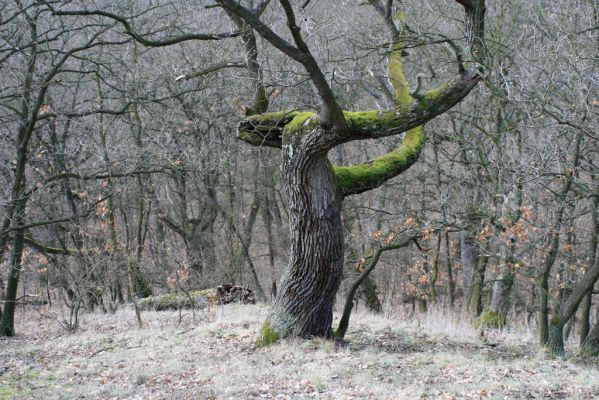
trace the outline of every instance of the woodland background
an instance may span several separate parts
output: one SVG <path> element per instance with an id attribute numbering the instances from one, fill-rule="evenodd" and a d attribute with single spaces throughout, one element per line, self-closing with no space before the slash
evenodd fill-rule
<path id="1" fill-rule="evenodd" d="M 0 6 L 0 214 L 0 294 L 5 291 L 20 234 L 24 240 L 17 297 L 21 303 L 51 303 L 61 324 L 74 331 L 83 312 L 113 312 L 134 298 L 208 288 L 228 282 L 251 288 L 261 301 L 269 301 L 285 264 L 289 245 L 285 194 L 280 185 L 280 150 L 251 147 L 236 139 L 236 126 L 254 95 L 242 41 L 234 37 L 217 40 L 191 40 L 194 32 L 229 33 L 238 29 L 212 2 L 178 1 L 61 2 L 1 1 Z M 384 252 L 362 293 L 362 303 L 375 312 L 400 310 L 416 315 L 432 307 L 447 307 L 471 319 L 477 326 L 501 328 L 524 320 L 533 327 L 539 315 L 554 316 L 597 261 L 599 178 L 597 59 L 599 45 L 597 1 L 487 1 L 485 78 L 461 104 L 427 124 L 427 145 L 415 167 L 376 190 L 345 200 L 343 212 L 346 235 L 346 288 L 369 261 L 374 250 L 408 234 L 415 238 L 409 246 Z M 368 3 L 319 1 L 296 9 L 302 32 L 344 110 L 385 109 L 391 105 L 386 63 L 389 44 L 385 23 Z M 435 86 L 456 69 L 456 49 L 463 44 L 462 9 L 454 0 L 401 1 L 408 17 L 409 34 L 404 67 L 411 86 L 424 90 Z M 319 101 L 303 69 L 258 38 L 258 59 L 272 110 L 317 109 Z M 330 155 L 338 166 L 366 161 L 396 146 L 399 137 L 343 145 Z M 583 340 L 597 321 L 599 304 L 590 289 L 565 330 L 575 341 Z M 50 9 L 97 9 L 126 17 L 131 28 L 100 15 L 76 16 L 54 15 Z M 261 17 L 276 30 L 284 31 L 285 21 L 276 5 L 270 5 Z M 130 37 L 131 30 L 153 44 L 179 37 L 188 39 L 158 47 L 146 46 Z"/>

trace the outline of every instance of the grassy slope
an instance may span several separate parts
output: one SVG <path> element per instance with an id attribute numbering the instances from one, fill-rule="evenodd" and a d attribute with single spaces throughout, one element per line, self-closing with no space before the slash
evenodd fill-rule
<path id="1" fill-rule="evenodd" d="M 189 314 L 178 324 L 178 312 L 144 312 L 144 329 L 135 328 L 133 311 L 125 309 L 114 315 L 88 315 L 81 330 L 74 334 L 63 333 L 53 322 L 34 312 L 20 312 L 17 330 L 28 334 L 9 339 L 0 339 L 0 399 L 25 398 L 55 399 L 62 398 L 105 398 L 284 399 L 320 398 L 325 399 L 394 399 L 429 398 L 433 399 L 530 398 L 599 398 L 599 367 L 572 360 L 547 360 L 527 333 L 488 334 L 481 340 L 475 330 L 465 323 L 433 315 L 409 322 L 363 314 L 354 319 L 345 346 L 322 340 L 286 341 L 268 348 L 254 349 L 253 342 L 268 309 L 263 306 L 243 306 L 231 305 L 198 312 L 195 322 Z"/>

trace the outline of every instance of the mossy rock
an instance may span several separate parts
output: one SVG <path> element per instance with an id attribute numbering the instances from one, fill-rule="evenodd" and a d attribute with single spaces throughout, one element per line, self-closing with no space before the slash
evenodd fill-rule
<path id="1" fill-rule="evenodd" d="M 494 311 L 488 310 L 483 312 L 479 318 L 474 323 L 475 327 L 480 328 L 487 328 L 502 329 L 506 324 L 506 319 L 496 312 Z"/>
<path id="2" fill-rule="evenodd" d="M 153 310 L 157 311 L 170 310 L 177 310 L 183 308 L 206 308 L 214 294 L 213 295 L 214 289 L 209 289 L 207 290 L 193 291 L 188 294 L 184 293 L 166 294 L 148 297 L 139 300 L 138 305 L 142 311 Z"/>

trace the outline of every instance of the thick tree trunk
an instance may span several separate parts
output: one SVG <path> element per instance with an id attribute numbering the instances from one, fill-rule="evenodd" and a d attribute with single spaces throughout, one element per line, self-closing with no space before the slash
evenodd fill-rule
<path id="1" fill-rule="evenodd" d="M 564 354 L 564 345 L 563 326 L 560 325 L 550 324 L 548 330 L 548 340 L 546 344 L 547 349 L 551 355 L 562 357 Z"/>
<path id="2" fill-rule="evenodd" d="M 186 243 L 186 256 L 189 263 L 190 270 L 194 272 L 194 282 L 199 281 L 201 285 L 208 287 L 211 283 L 204 280 L 204 275 L 206 271 L 205 264 L 209 262 L 214 262 L 214 258 L 212 252 L 212 245 L 207 238 L 210 233 L 202 231 L 195 226 L 188 229 L 193 232 L 191 232 L 184 238 Z"/>
<path id="3" fill-rule="evenodd" d="M 328 337 L 331 333 L 334 300 L 342 278 L 344 247 L 344 240 L 340 215 L 342 195 L 336 183 L 332 166 L 325 154 L 311 154 L 305 148 L 310 146 L 310 134 L 306 134 L 300 145 L 287 144 L 283 165 L 283 176 L 285 188 L 288 198 L 288 207 L 290 222 L 291 252 L 288 266 L 282 277 L 272 312 L 265 324 L 259 342 L 266 344 L 286 336 L 323 336 Z"/>

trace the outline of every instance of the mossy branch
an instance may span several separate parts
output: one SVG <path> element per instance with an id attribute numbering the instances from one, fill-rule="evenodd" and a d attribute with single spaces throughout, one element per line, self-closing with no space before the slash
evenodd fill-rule
<path id="1" fill-rule="evenodd" d="M 262 146 L 282 148 L 282 140 L 283 130 L 287 124 L 293 120 L 300 112 L 295 111 L 282 111 L 278 112 L 266 113 L 252 116 L 240 122 L 238 126 L 238 138 L 254 146 Z"/>
<path id="2" fill-rule="evenodd" d="M 408 131 L 402 143 L 394 150 L 380 157 L 374 159 L 365 163 L 352 166 L 335 166 L 334 170 L 338 185 L 342 188 L 342 191 L 345 196 L 359 193 L 373 189 L 381 185 L 388 180 L 400 174 L 406 170 L 416 162 L 424 146 L 425 136 L 422 127 L 418 127 Z"/>
<path id="3" fill-rule="evenodd" d="M 409 104 L 396 106 L 394 110 L 385 111 L 381 110 L 376 110 L 344 113 L 349 128 L 346 134 L 340 137 L 342 143 L 354 140 L 375 139 L 399 134 L 422 125 L 456 105 L 475 87 L 482 77 L 482 69 L 477 65 L 466 70 L 464 74 L 458 76 L 437 88 L 427 91 L 419 100 Z"/>

